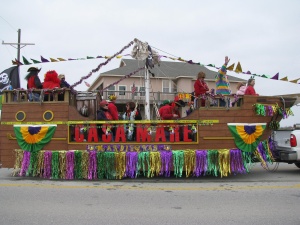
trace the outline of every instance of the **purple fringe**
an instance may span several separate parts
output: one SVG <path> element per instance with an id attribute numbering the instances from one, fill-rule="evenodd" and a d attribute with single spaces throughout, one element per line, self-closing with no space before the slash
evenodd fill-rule
<path id="1" fill-rule="evenodd" d="M 170 172 L 172 165 L 173 161 L 172 156 L 172 151 L 160 151 L 161 159 L 161 168 L 160 175 L 164 175 L 166 177 L 170 177 Z"/>
<path id="2" fill-rule="evenodd" d="M 74 151 L 68 151 L 66 154 L 66 179 L 74 179 L 74 162 L 75 156 Z"/>
<path id="3" fill-rule="evenodd" d="M 138 152 L 126 152 L 126 167 L 125 176 L 128 177 L 132 178 L 136 178 L 136 177 L 138 173 L 137 169 L 138 157 Z"/>
<path id="4" fill-rule="evenodd" d="M 21 176 L 25 176 L 26 174 L 26 170 L 27 172 L 30 163 L 30 159 L 31 153 L 28 151 L 24 151 L 24 153 L 22 163 L 21 169 L 19 175 Z"/>
<path id="5" fill-rule="evenodd" d="M 231 149 L 230 152 L 230 165 L 231 173 L 235 173 L 233 174 L 239 173 L 241 174 L 246 173 L 246 170 L 244 166 L 242 154 L 240 150 L 238 149 Z"/>
<path id="6" fill-rule="evenodd" d="M 195 176 L 198 177 L 202 175 L 204 176 L 206 174 L 207 170 L 207 151 L 203 150 L 197 150 L 196 153 L 196 159 L 194 173 Z"/>
<path id="7" fill-rule="evenodd" d="M 52 160 L 52 151 L 46 151 L 44 154 L 44 165 L 43 178 L 51 179 L 49 178 L 51 178 L 51 174 Z"/>
<path id="8" fill-rule="evenodd" d="M 258 151 L 262 157 L 263 160 L 266 161 L 266 156 L 262 142 L 261 141 L 258 145 L 257 150 L 258 148 Z"/>
<path id="9" fill-rule="evenodd" d="M 88 174 L 88 180 L 92 180 L 97 178 L 97 152 L 95 151 L 90 151 L 89 153 L 89 157 Z"/>

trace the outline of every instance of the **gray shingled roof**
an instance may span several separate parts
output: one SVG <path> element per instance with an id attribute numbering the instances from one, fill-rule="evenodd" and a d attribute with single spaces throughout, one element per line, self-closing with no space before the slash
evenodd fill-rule
<path id="1" fill-rule="evenodd" d="M 152 69 L 149 70 L 154 73 L 156 78 L 170 78 L 175 79 L 179 77 L 188 77 L 196 79 L 198 72 L 203 71 L 206 75 L 206 80 L 214 80 L 217 72 L 212 71 L 203 66 L 181 62 L 165 61 L 161 61 L 159 66 L 157 65 Z M 140 68 L 144 66 L 146 61 L 142 61 L 133 59 L 122 59 L 121 64 L 120 62 L 120 67 L 112 70 L 107 71 L 102 73 L 102 75 L 118 75 L 122 76 L 127 75 Z M 229 81 L 245 81 L 245 80 L 228 75 Z M 140 74 L 134 74 L 133 76 L 140 76 Z"/>

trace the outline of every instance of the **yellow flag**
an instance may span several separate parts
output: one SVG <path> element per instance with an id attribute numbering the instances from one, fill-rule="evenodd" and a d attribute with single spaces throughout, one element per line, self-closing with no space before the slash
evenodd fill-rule
<path id="1" fill-rule="evenodd" d="M 286 77 L 281 78 L 280 80 L 284 81 L 288 81 L 287 75 Z"/>
<path id="2" fill-rule="evenodd" d="M 242 71 L 242 69 L 239 61 L 238 63 L 235 70 L 236 73 L 241 73 Z"/>
<path id="3" fill-rule="evenodd" d="M 233 71 L 235 63 L 234 62 L 231 66 L 227 67 L 227 70 L 232 71 Z"/>
<path id="4" fill-rule="evenodd" d="M 300 78 L 297 78 L 297 79 L 289 81 L 289 82 L 296 83 L 297 83 Z"/>
<path id="5" fill-rule="evenodd" d="M 56 58 L 60 61 L 67 61 L 65 59 L 61 58 Z"/>
<path id="6" fill-rule="evenodd" d="M 50 58 L 50 61 L 53 62 L 57 62 L 59 61 L 53 58 Z"/>
<path id="7" fill-rule="evenodd" d="M 116 58 L 118 58 L 118 59 L 123 57 L 121 56 L 123 55 L 117 55 Z"/>

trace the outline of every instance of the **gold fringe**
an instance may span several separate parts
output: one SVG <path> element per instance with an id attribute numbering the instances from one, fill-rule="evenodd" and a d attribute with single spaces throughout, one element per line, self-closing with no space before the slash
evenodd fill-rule
<path id="1" fill-rule="evenodd" d="M 195 162 L 196 158 L 195 156 L 196 154 L 195 150 L 191 150 L 189 149 L 184 151 L 184 161 L 186 173 L 186 177 L 188 177 L 192 174 L 195 167 Z"/>
<path id="2" fill-rule="evenodd" d="M 36 176 L 40 176 L 41 177 L 43 176 L 44 162 L 44 155 L 45 151 L 43 150 L 41 151 L 39 151 L 37 157 L 37 163 L 38 163 L 37 167 L 37 171 Z"/>
<path id="3" fill-rule="evenodd" d="M 15 159 L 16 157 L 15 162 L 14 169 L 12 173 L 12 176 L 16 176 L 17 173 L 19 173 L 21 168 L 24 154 L 24 151 L 20 149 L 15 149 Z"/>
<path id="4" fill-rule="evenodd" d="M 126 158 L 126 152 L 115 152 L 116 171 L 116 178 L 118 179 L 122 179 L 124 177 L 126 168 L 126 162 L 125 164 Z"/>
<path id="5" fill-rule="evenodd" d="M 59 151 L 59 171 L 60 177 L 61 179 L 65 179 L 66 175 L 66 151 Z"/>
<path id="6" fill-rule="evenodd" d="M 219 160 L 219 165 L 221 177 L 226 176 L 231 173 L 230 164 L 230 150 L 228 149 L 220 149 L 218 152 L 219 157 L 218 162 Z"/>
<path id="7" fill-rule="evenodd" d="M 161 170 L 161 159 L 160 152 L 150 152 L 150 177 L 154 177 L 154 175 L 158 176 Z"/>
<path id="8" fill-rule="evenodd" d="M 256 151 L 255 149 L 254 154 L 258 159 L 261 163 L 261 166 L 265 169 L 267 169 L 267 167 L 266 163 L 263 159 L 259 152 L 258 151 L 256 147 Z"/>
<path id="9" fill-rule="evenodd" d="M 81 163 L 82 171 L 82 177 L 85 179 L 89 178 L 88 177 L 88 173 L 89 159 L 89 155 L 87 151 L 83 151 L 85 152 L 82 152 L 82 159 Z"/>

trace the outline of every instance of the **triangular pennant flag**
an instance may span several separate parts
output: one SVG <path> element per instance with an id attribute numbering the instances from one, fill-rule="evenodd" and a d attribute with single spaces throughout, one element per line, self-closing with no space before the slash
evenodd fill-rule
<path id="1" fill-rule="evenodd" d="M 51 62 L 57 62 L 59 61 L 53 58 L 50 58 Z"/>
<path id="2" fill-rule="evenodd" d="M 95 58 L 104 58 L 102 56 L 98 56 Z"/>
<path id="3" fill-rule="evenodd" d="M 186 61 L 180 57 L 176 60 L 182 61 Z"/>
<path id="4" fill-rule="evenodd" d="M 60 61 L 67 61 L 65 59 L 61 58 L 56 58 Z"/>
<path id="5" fill-rule="evenodd" d="M 18 65 L 18 63 L 16 61 L 12 60 L 12 64 L 14 65 Z"/>
<path id="6" fill-rule="evenodd" d="M 22 63 L 16 59 L 15 58 L 15 63 L 16 61 L 17 65 L 23 65 L 23 63 Z"/>
<path id="7" fill-rule="evenodd" d="M 235 70 L 236 73 L 241 73 L 242 72 L 242 68 L 240 64 L 240 62 L 238 62 L 238 63 Z"/>
<path id="8" fill-rule="evenodd" d="M 297 78 L 297 79 L 289 81 L 289 82 L 296 83 L 297 83 L 300 78 Z"/>
<path id="9" fill-rule="evenodd" d="M 278 80 L 279 78 L 279 73 L 278 73 L 271 78 L 271 79 Z"/>
<path id="10" fill-rule="evenodd" d="M 87 56 L 87 59 L 94 59 L 94 57 Z"/>
<path id="11" fill-rule="evenodd" d="M 117 55 L 116 58 L 118 58 L 118 59 L 123 57 L 121 56 L 123 55 Z"/>
<path id="12" fill-rule="evenodd" d="M 69 58 L 68 60 L 70 61 L 75 60 L 77 59 L 75 59 Z M 62 60 L 60 61 L 64 61 L 66 60 Z"/>
<path id="13" fill-rule="evenodd" d="M 209 64 L 206 66 L 215 67 L 215 65 L 213 64 Z"/>
<path id="14" fill-rule="evenodd" d="M 89 82 L 84 81 L 85 85 L 88 87 L 92 86 L 88 83 Z"/>
<path id="15" fill-rule="evenodd" d="M 233 71 L 235 63 L 234 62 L 231 66 L 227 67 L 227 70 L 232 71 Z"/>
<path id="16" fill-rule="evenodd" d="M 41 61 L 44 62 L 48 62 L 50 61 L 41 56 Z"/>
<path id="17" fill-rule="evenodd" d="M 31 63 L 23 56 L 22 56 L 24 64 L 26 65 L 30 65 Z"/>
<path id="18" fill-rule="evenodd" d="M 34 64 L 41 63 L 40 61 L 34 59 L 30 59 L 32 60 Z"/>
<path id="19" fill-rule="evenodd" d="M 268 76 L 263 74 L 261 77 L 266 78 L 268 78 Z"/>
<path id="20" fill-rule="evenodd" d="M 251 74 L 251 71 L 247 71 L 246 74 Z"/>
<path id="21" fill-rule="evenodd" d="M 281 78 L 280 80 L 284 81 L 288 81 L 287 75 L 286 77 Z"/>

